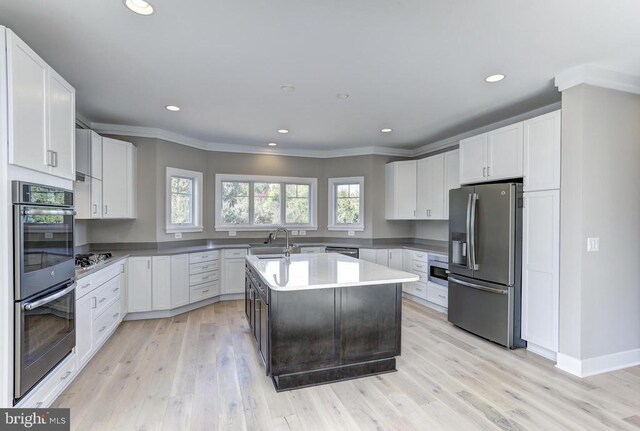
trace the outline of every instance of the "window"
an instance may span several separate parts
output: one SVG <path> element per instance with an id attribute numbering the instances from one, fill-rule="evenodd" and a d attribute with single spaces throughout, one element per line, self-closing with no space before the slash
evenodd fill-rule
<path id="1" fill-rule="evenodd" d="M 316 230 L 316 196 L 317 178 L 274 177 L 218 174 L 216 178 L 216 230 L 271 230 L 277 226 L 284 226 L 306 230 Z"/>
<path id="2" fill-rule="evenodd" d="M 347 178 L 329 178 L 329 221 L 328 230 L 343 230 L 364 231 L 364 177 L 351 177 Z"/>
<path id="3" fill-rule="evenodd" d="M 168 167 L 166 167 L 166 229 L 167 233 L 181 232 L 199 232 L 203 231 L 202 220 L 202 203 L 203 195 L 202 191 L 203 173 Z"/>

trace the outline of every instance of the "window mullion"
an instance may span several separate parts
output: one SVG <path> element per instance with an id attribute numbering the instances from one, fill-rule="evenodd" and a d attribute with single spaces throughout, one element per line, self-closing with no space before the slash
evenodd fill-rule
<path id="1" fill-rule="evenodd" d="M 279 183 L 280 189 L 280 213 L 281 215 L 280 220 L 282 225 L 286 225 L 287 224 L 286 219 L 286 198 L 287 200 L 286 191 L 286 183 Z"/>

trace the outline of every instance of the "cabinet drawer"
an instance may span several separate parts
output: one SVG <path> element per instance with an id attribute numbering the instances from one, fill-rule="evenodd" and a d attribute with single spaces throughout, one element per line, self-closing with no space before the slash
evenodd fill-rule
<path id="1" fill-rule="evenodd" d="M 214 260 L 216 261 L 211 261 L 207 262 L 191 264 L 188 272 L 192 275 L 207 272 L 219 270 L 220 266 L 219 260 Z"/>
<path id="2" fill-rule="evenodd" d="M 428 262 L 428 253 L 426 252 L 413 251 L 412 256 L 413 254 L 413 259 L 416 261 L 420 261 L 426 263 Z"/>
<path id="3" fill-rule="evenodd" d="M 412 270 L 415 272 L 421 273 L 428 274 L 428 264 L 424 262 L 414 260 L 412 266 Z M 421 274 L 416 274 L 419 275 Z"/>
<path id="4" fill-rule="evenodd" d="M 195 253 L 191 253 L 189 256 L 189 260 L 190 264 L 208 262 L 219 259 L 220 254 L 218 250 L 214 251 Z"/>
<path id="5" fill-rule="evenodd" d="M 413 295 L 422 299 L 426 299 L 427 297 L 427 285 L 423 283 L 418 282 L 414 282 L 412 283 L 411 284 L 411 291 L 407 293 L 409 293 Z"/>
<path id="6" fill-rule="evenodd" d="M 125 260 L 122 260 L 81 279 L 77 281 L 76 294 L 76 298 L 78 299 L 102 285 L 119 274 L 124 273 Z"/>
<path id="7" fill-rule="evenodd" d="M 92 317 L 94 321 L 116 300 L 120 298 L 120 277 L 115 277 L 95 290 L 92 294 L 93 298 L 92 299 L 93 303 Z"/>
<path id="8" fill-rule="evenodd" d="M 217 283 L 208 283 L 200 285 L 196 287 L 192 287 L 190 290 L 190 303 L 196 302 L 205 299 L 218 295 L 218 289 Z"/>
<path id="9" fill-rule="evenodd" d="M 448 308 L 448 288 L 433 283 L 429 283 L 427 290 L 427 300 L 443 307 Z"/>
<path id="10" fill-rule="evenodd" d="M 94 322 L 93 331 L 93 336 L 95 341 L 94 348 L 98 348 L 103 343 L 114 328 L 120 322 L 120 301 L 116 300 L 113 304 L 106 309 Z"/>
<path id="11" fill-rule="evenodd" d="M 247 254 L 247 249 L 225 249 L 227 250 L 223 250 L 223 254 L 224 258 L 238 258 L 245 257 Z"/>
<path id="12" fill-rule="evenodd" d="M 190 286 L 194 286 L 200 284 L 209 282 L 213 282 L 219 280 L 219 271 L 212 271 L 194 275 L 190 275 Z"/>

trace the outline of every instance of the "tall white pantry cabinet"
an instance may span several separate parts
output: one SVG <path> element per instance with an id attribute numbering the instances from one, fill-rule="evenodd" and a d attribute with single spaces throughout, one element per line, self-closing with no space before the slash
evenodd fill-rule
<path id="1" fill-rule="evenodd" d="M 558 349 L 559 281 L 560 177 L 561 135 L 561 111 L 555 111 L 550 113 L 524 122 L 524 153 L 523 246 L 522 269 L 522 338 L 528 341 L 528 349 L 555 361 Z"/>

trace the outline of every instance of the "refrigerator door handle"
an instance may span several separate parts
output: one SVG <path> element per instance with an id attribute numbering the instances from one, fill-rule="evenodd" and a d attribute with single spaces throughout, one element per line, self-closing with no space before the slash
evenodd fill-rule
<path id="1" fill-rule="evenodd" d="M 470 199 L 469 222 L 468 234 L 470 238 L 469 249 L 469 262 L 470 264 L 469 269 L 476 270 L 480 269 L 476 259 L 476 244 L 475 240 L 476 234 L 475 230 L 476 226 L 476 207 L 478 199 L 478 193 L 473 193 L 469 195 Z"/>
<path id="2" fill-rule="evenodd" d="M 464 281 L 454 277 L 450 276 L 449 275 L 448 280 L 460 285 L 476 289 L 499 294 L 508 294 L 508 289 L 498 289 L 484 286 Z"/>
<path id="3" fill-rule="evenodd" d="M 472 199 L 473 193 L 469 193 L 468 198 L 466 216 L 466 238 L 465 242 L 463 246 L 463 256 L 467 256 L 467 269 L 473 270 L 472 262 L 468 252 L 468 249 L 471 244 L 471 213 Z"/>

